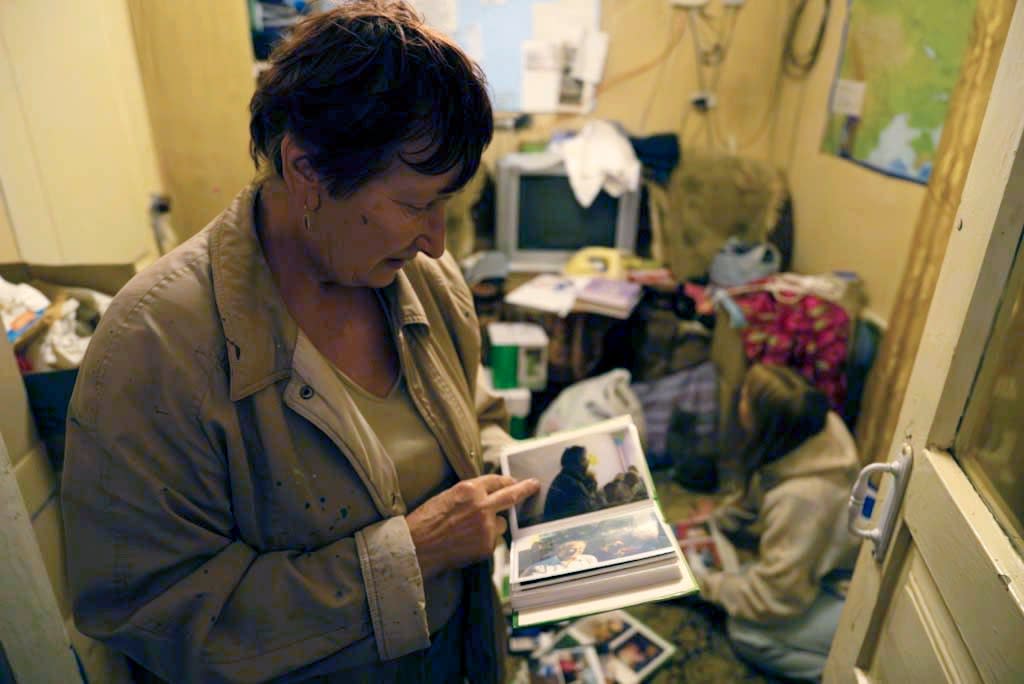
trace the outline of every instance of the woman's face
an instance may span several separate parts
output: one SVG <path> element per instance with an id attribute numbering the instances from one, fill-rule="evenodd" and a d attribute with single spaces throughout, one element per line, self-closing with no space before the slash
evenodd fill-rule
<path id="1" fill-rule="evenodd" d="M 335 199 L 323 193 L 321 208 L 311 216 L 311 228 L 306 237 L 310 256 L 327 277 L 341 285 L 379 288 L 389 285 L 403 266 L 421 252 L 436 260 L 443 255 L 445 247 L 445 204 L 451 195 L 450 189 L 458 173 L 458 167 L 442 175 L 432 176 L 419 173 L 397 159 L 388 170 L 376 176 L 349 196 Z"/>

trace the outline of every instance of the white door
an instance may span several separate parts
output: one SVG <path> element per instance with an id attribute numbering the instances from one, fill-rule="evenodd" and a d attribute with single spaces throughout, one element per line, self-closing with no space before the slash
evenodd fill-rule
<path id="1" fill-rule="evenodd" d="M 1024 393 L 1024 251 L 1021 246 L 1024 217 L 1024 3 L 1018 2 L 1010 29 L 900 417 L 887 454 L 867 454 L 875 460 L 893 461 L 904 449 L 911 452 L 913 465 L 884 560 L 875 560 L 870 541 L 864 544 L 825 672 L 825 682 L 1024 682 Z M 893 480 L 885 476 L 882 495 Z"/>

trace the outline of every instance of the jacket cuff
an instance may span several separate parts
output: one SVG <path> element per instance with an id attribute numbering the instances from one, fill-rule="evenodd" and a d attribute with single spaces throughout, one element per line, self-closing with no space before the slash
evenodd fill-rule
<path id="1" fill-rule="evenodd" d="M 366 527 L 355 534 L 366 594 L 380 660 L 391 660 L 417 650 L 427 648 L 430 644 L 423 583 L 415 549 L 405 518 L 398 516 Z"/>

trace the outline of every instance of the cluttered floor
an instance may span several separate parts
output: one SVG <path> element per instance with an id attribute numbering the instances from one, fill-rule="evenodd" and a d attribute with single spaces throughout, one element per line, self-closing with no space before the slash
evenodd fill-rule
<path id="1" fill-rule="evenodd" d="M 676 684 L 684 682 L 699 682 L 703 684 L 780 684 L 785 681 L 758 672 L 735 655 L 726 636 L 724 615 L 707 604 L 688 598 L 634 606 L 625 611 L 675 647 L 675 652 L 646 680 L 655 684 Z M 653 473 L 660 504 L 667 520 L 683 520 L 694 513 L 699 499 L 709 495 L 698 495 L 688 491 L 672 480 L 667 471 L 657 471 Z M 527 656 L 512 657 L 509 662 L 509 681 L 516 683 L 532 681 L 527 673 Z"/>

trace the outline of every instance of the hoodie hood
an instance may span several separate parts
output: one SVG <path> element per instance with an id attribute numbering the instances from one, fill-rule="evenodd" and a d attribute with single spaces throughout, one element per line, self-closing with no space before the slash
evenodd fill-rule
<path id="1" fill-rule="evenodd" d="M 762 481 L 764 486 L 771 487 L 785 479 L 830 473 L 852 474 L 856 472 L 860 466 L 854 441 L 840 415 L 830 411 L 827 416 L 825 427 L 817 434 L 809 438 L 798 447 L 774 463 L 762 467 Z"/>

